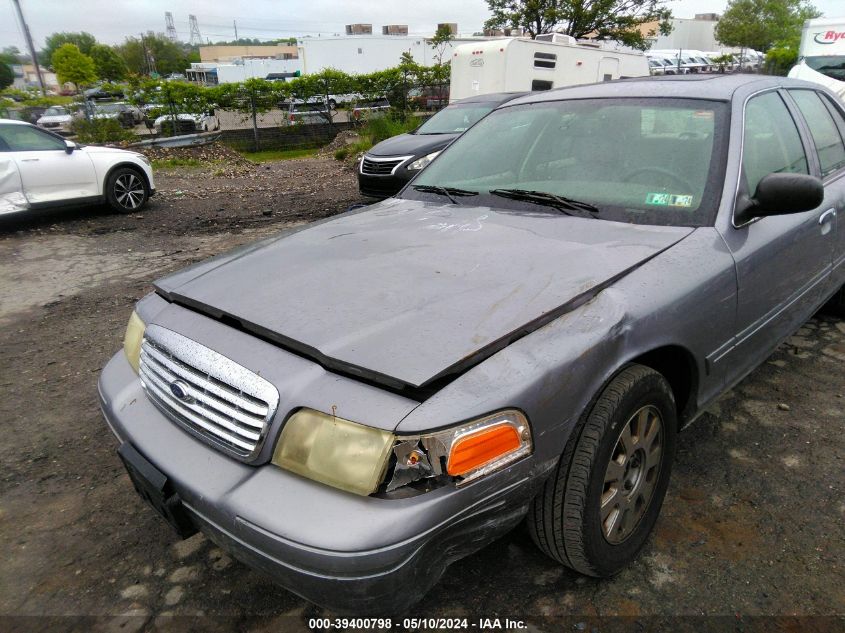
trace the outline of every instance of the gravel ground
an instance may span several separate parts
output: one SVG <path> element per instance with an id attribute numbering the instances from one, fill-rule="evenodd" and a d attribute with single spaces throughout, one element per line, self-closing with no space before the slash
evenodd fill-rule
<path id="1" fill-rule="evenodd" d="M 306 627 L 307 618 L 325 613 L 235 561 L 199 534 L 181 543 L 136 495 L 115 453 L 115 443 L 99 414 L 95 383 L 100 369 L 119 346 L 132 304 L 151 289 L 150 281 L 166 272 L 296 223 L 331 215 L 359 201 L 354 174 L 331 159 L 313 158 L 250 166 L 231 161 L 209 168 L 183 168 L 158 171 L 159 193 L 143 213 L 121 217 L 99 208 L 0 218 L 0 417 L 3 421 L 0 493 L 0 616 L 113 616 L 76 630 L 186 630 L 188 621 L 164 616 L 208 616 L 196 630 L 277 630 Z M 755 616 L 845 616 L 845 379 L 845 322 L 817 316 L 681 436 L 673 479 L 656 533 L 637 562 L 610 581 L 579 577 L 540 555 L 521 528 L 452 567 L 411 617 L 473 615 L 527 618 L 542 629 L 592 630 L 587 623 L 600 616 L 627 616 L 619 622 L 646 630 L 657 621 L 734 628 L 740 623 L 764 622 L 766 630 L 844 630 L 845 620 L 754 620 Z M 74 628 L 78 619 L 37 620 L 39 630 Z M 0 620 L 0 630 L 24 630 L 32 620 Z M 691 616 L 726 616 L 721 620 L 695 619 Z"/>

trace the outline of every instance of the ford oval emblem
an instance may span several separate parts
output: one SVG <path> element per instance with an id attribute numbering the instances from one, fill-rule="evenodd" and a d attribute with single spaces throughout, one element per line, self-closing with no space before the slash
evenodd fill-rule
<path id="1" fill-rule="evenodd" d="M 170 390 L 174 397 L 183 402 L 190 402 L 194 399 L 190 396 L 188 384 L 181 380 L 176 380 L 169 384 Z"/>

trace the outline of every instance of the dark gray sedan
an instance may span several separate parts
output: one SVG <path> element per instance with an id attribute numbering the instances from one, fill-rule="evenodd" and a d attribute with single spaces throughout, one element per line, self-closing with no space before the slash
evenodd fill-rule
<path id="1" fill-rule="evenodd" d="M 127 328 L 124 350 L 107 364 L 100 378 L 101 404 L 135 488 L 183 537 L 199 529 L 236 556 L 275 577 L 284 587 L 322 605 L 351 612 L 400 611 L 423 596 L 451 562 L 480 548 L 524 520 L 541 551 L 565 565 L 589 576 L 610 577 L 635 558 L 656 523 L 670 475 L 677 433 L 721 393 L 738 382 L 827 301 L 842 312 L 845 277 L 845 105 L 820 86 L 792 80 L 739 75 L 633 80 L 570 88 L 517 99 L 491 113 L 446 149 L 399 197 L 301 228 L 186 269 L 156 282 L 156 291 L 139 302 Z"/>

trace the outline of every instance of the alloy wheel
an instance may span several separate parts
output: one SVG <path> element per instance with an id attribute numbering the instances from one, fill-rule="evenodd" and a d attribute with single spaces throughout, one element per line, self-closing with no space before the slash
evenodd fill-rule
<path id="1" fill-rule="evenodd" d="M 635 412 L 625 424 L 613 450 L 605 474 L 600 506 L 601 527 L 604 537 L 610 544 L 619 545 L 631 535 L 648 508 L 659 478 L 663 452 L 663 422 L 661 414 L 656 407 L 648 405 Z"/>
<path id="2" fill-rule="evenodd" d="M 142 204 L 145 194 L 144 186 L 139 177 L 131 173 L 121 174 L 115 181 L 114 186 L 114 196 L 120 206 L 127 209 L 136 209 Z"/>

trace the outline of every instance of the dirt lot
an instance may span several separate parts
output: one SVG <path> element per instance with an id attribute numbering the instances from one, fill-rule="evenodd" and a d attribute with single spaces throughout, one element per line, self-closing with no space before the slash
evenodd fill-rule
<path id="1" fill-rule="evenodd" d="M 137 497 L 115 454 L 115 443 L 99 414 L 96 391 L 97 372 L 121 345 L 122 332 L 134 302 L 150 290 L 150 281 L 168 271 L 276 231 L 290 223 L 325 217 L 359 201 L 354 176 L 330 159 L 311 158 L 250 167 L 233 162 L 209 169 L 187 168 L 158 172 L 159 193 L 144 213 L 122 217 L 97 208 L 2 218 L 0 225 L 0 411 L 4 432 L 0 494 L 0 615 L 117 615 L 98 624 L 106 630 L 140 630 L 167 622 L 166 614 L 229 617 L 203 620 L 202 630 L 278 630 L 323 613 L 227 556 L 200 535 L 179 543 L 164 523 Z M 578 577 L 540 555 L 521 528 L 453 567 L 411 616 L 499 615 L 548 622 L 543 616 L 573 616 L 573 630 L 591 630 L 583 622 L 594 616 L 621 615 L 643 628 L 656 617 L 722 615 L 728 628 L 748 616 L 845 615 L 845 322 L 822 317 L 813 320 L 681 437 L 673 481 L 655 535 L 638 562 L 609 582 Z M 61 618 L 35 628 L 71 629 L 73 620 Z M 815 622 L 826 631 L 845 625 L 845 619 Z M 0 630 L 28 629 L 21 620 Z"/>

